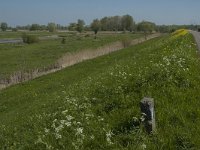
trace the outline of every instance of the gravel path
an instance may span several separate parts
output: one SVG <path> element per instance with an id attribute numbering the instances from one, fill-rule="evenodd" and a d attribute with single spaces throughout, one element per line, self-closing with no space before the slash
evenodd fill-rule
<path id="1" fill-rule="evenodd" d="M 200 32 L 194 31 L 191 30 L 190 33 L 192 33 L 195 39 L 198 46 L 199 51 L 200 49 Z"/>

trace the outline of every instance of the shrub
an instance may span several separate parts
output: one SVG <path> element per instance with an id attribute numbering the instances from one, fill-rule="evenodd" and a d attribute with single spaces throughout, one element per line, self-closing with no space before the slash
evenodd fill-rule
<path id="1" fill-rule="evenodd" d="M 12 28 L 13 33 L 14 32 L 17 32 L 19 30 L 16 28 Z"/>
<path id="2" fill-rule="evenodd" d="M 63 37 L 61 42 L 62 44 L 66 44 L 66 38 Z"/>
<path id="3" fill-rule="evenodd" d="M 83 37 L 79 36 L 77 38 L 78 41 L 82 40 L 82 38 Z"/>
<path id="4" fill-rule="evenodd" d="M 122 43 L 124 47 L 125 48 L 130 46 L 131 44 L 131 39 L 130 39 L 127 37 L 126 37 L 122 39 Z"/>
<path id="5" fill-rule="evenodd" d="M 39 38 L 37 36 L 31 35 L 27 35 L 25 32 L 22 36 L 23 42 L 28 44 L 37 43 L 39 42 Z"/>
<path id="6" fill-rule="evenodd" d="M 86 34 L 85 37 L 90 37 L 90 34 Z"/>

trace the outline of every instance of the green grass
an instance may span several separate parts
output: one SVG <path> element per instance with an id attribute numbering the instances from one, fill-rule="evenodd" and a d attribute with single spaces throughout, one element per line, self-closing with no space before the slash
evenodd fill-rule
<path id="1" fill-rule="evenodd" d="M 0 35 L 0 39 L 10 39 L 17 38 L 21 38 L 23 31 L 14 32 L 9 31 L 3 32 L 1 30 Z M 63 34 L 61 33 L 53 33 L 41 31 L 33 31 L 35 32 L 31 31 L 32 32 L 28 31 L 24 31 L 25 32 L 33 35 L 40 36 L 47 36 L 57 34 Z"/>
<path id="2" fill-rule="evenodd" d="M 15 31 L 17 32 L 9 31 L 4 31 L 6 32 L 1 31 L 0 34 L 0 39 L 10 39 L 21 38 L 22 34 L 25 33 L 32 35 L 38 36 L 41 37 L 55 35 L 61 36 L 66 35 L 66 32 L 56 32 L 40 31 L 31 31 L 25 30 L 23 31 Z M 73 34 L 73 32 L 69 33 L 72 34 Z"/>
<path id="3" fill-rule="evenodd" d="M 15 72 L 20 71 L 28 71 L 34 69 L 38 69 L 51 66 L 51 65 L 55 64 L 58 59 L 62 56 L 68 52 L 74 52 L 90 48 L 95 48 L 120 40 L 125 37 L 128 36 L 128 38 L 134 39 L 143 36 L 140 34 L 113 34 L 109 35 L 105 34 L 99 34 L 97 39 L 95 41 L 93 36 L 88 37 L 84 37 L 84 35 L 76 35 L 68 33 L 59 33 L 60 35 L 65 36 L 66 40 L 66 44 L 61 44 L 62 39 L 46 40 L 40 41 L 39 43 L 31 44 L 0 44 L 0 79 L 8 78 L 9 76 Z M 33 32 L 34 34 L 38 34 L 38 32 Z"/>
<path id="4" fill-rule="evenodd" d="M 11 38 L 9 39 L 16 38 L 20 38 L 22 33 L 23 32 L 10 32 L 12 31 L 8 32 L 9 31 L 3 32 L 1 30 L 0 35 L 0 39 L 7 39 Z"/>
<path id="5" fill-rule="evenodd" d="M 196 47 L 192 35 L 188 34 L 174 38 L 168 36 L 157 38 L 135 46 L 104 56 L 75 65 L 53 74 L 44 76 L 28 82 L 10 87 L 0 92 L 0 147 L 4 149 L 84 149 L 121 149 L 125 150 L 132 149 L 146 149 L 151 150 L 160 149 L 193 150 L 200 149 L 200 130 L 199 126 L 200 122 L 199 100 L 200 82 L 199 74 L 200 70 L 200 62 Z M 142 126 L 138 126 L 137 118 L 140 118 L 139 102 L 144 97 L 151 97 L 155 99 L 157 133 L 151 135 L 147 135 Z"/>

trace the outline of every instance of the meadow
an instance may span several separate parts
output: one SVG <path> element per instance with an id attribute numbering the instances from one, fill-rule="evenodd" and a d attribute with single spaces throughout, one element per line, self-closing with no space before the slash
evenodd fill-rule
<path id="1" fill-rule="evenodd" d="M 23 33 L 27 33 L 31 35 L 39 36 L 41 37 L 54 35 L 57 34 L 55 35 L 59 35 L 61 36 L 66 34 L 63 32 L 56 32 L 40 31 L 34 31 L 22 30 L 20 31 L 12 31 L 0 32 L 0 39 L 13 39 L 17 38 L 15 39 L 20 39 Z"/>
<path id="2" fill-rule="evenodd" d="M 49 35 L 56 35 L 59 37 L 55 39 L 48 39 L 42 40 L 38 43 L 28 44 L 21 43 L 11 44 L 0 44 L 0 69 L 1 67 L 0 74 L 0 80 L 9 78 L 13 74 L 18 71 L 27 72 L 31 70 L 45 68 L 49 68 L 55 65 L 58 59 L 67 53 L 75 53 L 82 50 L 91 49 L 95 49 L 102 46 L 118 41 L 124 38 L 131 39 L 135 39 L 143 36 L 140 34 L 120 34 L 114 33 L 110 34 L 102 33 L 99 34 L 97 39 L 94 39 L 93 34 L 89 33 L 79 34 L 77 35 L 73 32 L 65 33 L 59 32 L 61 33 L 35 32 L 28 32 L 27 34 L 43 37 Z M 23 33 L 18 32 L 14 33 L 10 32 L 5 32 L 5 35 L 14 37 L 19 35 Z M 66 43 L 62 44 L 62 38 L 65 38 L 65 42 Z"/>
<path id="3" fill-rule="evenodd" d="M 200 122 L 199 118 L 200 114 L 199 108 L 200 102 L 199 100 L 200 82 L 199 74 L 200 70 L 200 62 L 198 52 L 193 38 L 191 34 L 184 30 L 180 30 L 174 33 L 150 40 L 145 42 L 92 60 L 88 60 L 72 66 L 53 74 L 48 75 L 20 84 L 16 85 L 0 91 L 0 149 L 48 149 L 91 150 L 95 149 L 100 150 L 116 149 L 127 150 L 131 149 L 140 150 L 170 149 L 179 150 L 193 150 L 200 149 L 200 130 L 199 126 Z M 148 135 L 139 121 L 140 115 L 139 101 L 144 97 L 151 97 L 155 99 L 156 115 L 156 124 L 157 130 L 154 134 Z"/>

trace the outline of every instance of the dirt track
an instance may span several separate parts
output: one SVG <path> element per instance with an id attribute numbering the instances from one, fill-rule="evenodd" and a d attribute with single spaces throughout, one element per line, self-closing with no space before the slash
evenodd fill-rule
<path id="1" fill-rule="evenodd" d="M 119 41 L 99 48 L 94 50 L 83 50 L 76 53 L 71 54 L 67 54 L 57 61 L 58 65 L 58 67 L 46 71 L 42 71 L 34 70 L 33 72 L 29 73 L 19 74 L 15 74 L 10 77 L 10 82 L 8 83 L 0 83 L 0 90 L 12 85 L 24 82 L 41 76 L 55 72 L 63 69 L 69 66 L 82 62 L 82 61 L 92 59 L 109 53 L 120 50 L 124 48 L 124 45 Z M 131 42 L 131 45 L 135 45 L 154 38 L 161 36 L 161 34 L 152 34 L 154 35 L 149 35 L 146 39 L 144 38 L 145 37 L 136 39 Z M 24 78 L 19 78 L 19 77 L 23 77 Z"/>

